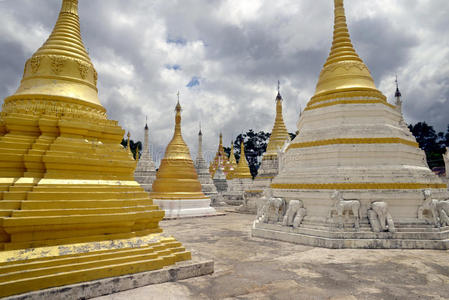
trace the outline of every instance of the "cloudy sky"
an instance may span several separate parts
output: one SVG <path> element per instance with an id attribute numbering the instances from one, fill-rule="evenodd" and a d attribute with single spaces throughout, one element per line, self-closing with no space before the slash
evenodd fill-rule
<path id="1" fill-rule="evenodd" d="M 217 145 L 219 132 L 223 131 L 226 145 L 238 134 L 249 129 L 270 131 L 273 123 L 277 80 L 281 80 L 281 93 L 284 98 L 284 118 L 290 132 L 294 132 L 299 113 L 313 94 L 319 73 L 330 49 L 333 20 L 333 0 L 80 0 L 80 14 L 83 39 L 99 75 L 99 97 L 110 118 L 118 120 L 123 128 L 131 131 L 133 139 L 142 140 L 145 115 L 149 116 L 150 139 L 154 149 L 155 159 L 159 159 L 172 134 L 177 91 L 180 91 L 183 110 L 183 135 L 191 150 L 192 156 L 196 156 L 198 126 L 201 120 L 206 158 L 212 157 Z M 404 101 L 404 113 L 407 123 L 426 121 L 439 130 L 445 130 L 449 121 L 449 0 L 345 0 L 348 23 L 354 46 L 371 71 L 377 86 L 391 101 L 394 93 L 394 77 L 397 72 Z M 47 38 L 57 18 L 61 0 L 0 0 L 0 103 L 18 87 L 25 62 Z"/>

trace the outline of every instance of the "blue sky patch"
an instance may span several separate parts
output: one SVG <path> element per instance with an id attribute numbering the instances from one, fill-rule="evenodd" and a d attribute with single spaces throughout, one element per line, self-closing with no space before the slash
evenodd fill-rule
<path id="1" fill-rule="evenodd" d="M 187 87 L 191 88 L 195 86 L 199 86 L 200 84 L 199 77 L 194 76 L 186 86 Z"/>
<path id="2" fill-rule="evenodd" d="M 181 70 L 181 66 L 177 64 L 169 65 L 171 64 L 167 64 L 164 66 L 168 69 L 173 70 Z"/>

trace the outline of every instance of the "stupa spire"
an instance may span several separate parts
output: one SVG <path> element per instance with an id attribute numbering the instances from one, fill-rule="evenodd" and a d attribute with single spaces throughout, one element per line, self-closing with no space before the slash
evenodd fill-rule
<path id="1" fill-rule="evenodd" d="M 264 159 L 272 158 L 273 157 L 277 157 L 277 149 L 282 147 L 289 135 L 283 119 L 282 104 L 283 99 L 280 93 L 280 83 L 278 80 L 278 93 L 276 99 L 276 113 L 275 122 L 271 134 L 267 147 L 266 153 L 264 155 Z"/>
<path id="2" fill-rule="evenodd" d="M 397 76 L 396 74 L 395 82 L 396 86 L 395 97 L 395 101 L 396 109 L 400 112 L 402 112 L 402 98 L 401 100 L 402 95 L 399 89 L 398 80 Z"/>
<path id="3" fill-rule="evenodd" d="M 316 88 L 315 97 L 320 96 L 329 92 L 339 90 L 350 90 L 354 88 L 367 90 L 365 89 L 377 90 L 371 75 L 368 69 L 356 52 L 351 41 L 347 25 L 343 0 L 334 0 L 335 9 L 334 10 L 334 27 L 332 47 L 326 62 L 321 72 Z"/>
<path id="4" fill-rule="evenodd" d="M 241 146 L 240 159 L 233 173 L 232 178 L 252 178 L 247 160 L 246 159 L 245 153 L 243 140 L 242 139 Z"/>
<path id="5" fill-rule="evenodd" d="M 226 174 L 226 178 L 229 180 L 233 178 L 233 174 L 237 166 L 237 162 L 234 153 L 234 143 L 235 142 L 231 141 L 231 145 L 229 158 L 228 163 L 229 167 L 228 168 L 228 173 Z"/>
<path id="6" fill-rule="evenodd" d="M 202 134 L 201 127 L 200 127 L 198 135 L 198 151 L 197 160 L 199 159 L 203 160 L 202 145 Z"/>
<path id="7" fill-rule="evenodd" d="M 63 0 L 58 19 L 51 34 L 47 40 L 33 55 L 26 63 L 23 76 L 20 87 L 12 97 L 22 95 L 43 96 L 53 98 L 58 97 L 71 98 L 76 100 L 90 103 L 96 106 L 101 106 L 97 92 L 97 74 L 87 52 L 82 40 L 80 30 L 80 25 L 78 13 L 78 0 Z"/>
<path id="8" fill-rule="evenodd" d="M 130 145 L 130 136 L 131 136 L 129 131 L 128 130 L 127 137 L 127 151 L 130 153 L 132 153 Z"/>

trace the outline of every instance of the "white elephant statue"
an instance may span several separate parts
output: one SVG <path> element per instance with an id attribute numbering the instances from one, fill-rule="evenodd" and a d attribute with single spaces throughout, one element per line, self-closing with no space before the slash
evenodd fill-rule
<path id="1" fill-rule="evenodd" d="M 379 202 L 372 202 L 368 211 L 368 218 L 370 222 L 373 232 L 388 231 L 393 233 L 396 231 L 394 223 L 391 214 L 389 213 L 388 204 L 385 202 L 377 201 Z"/>
<path id="2" fill-rule="evenodd" d="M 335 202 L 331 209 L 329 213 L 329 218 L 332 218 L 332 213 L 335 212 L 338 217 L 338 222 L 340 229 L 343 225 L 343 215 L 348 216 L 350 211 L 353 213 L 355 221 L 355 228 L 358 230 L 360 226 L 360 220 L 361 216 L 360 209 L 360 202 L 357 200 L 344 200 L 341 193 L 335 190 L 331 197 L 331 199 Z"/>
<path id="3" fill-rule="evenodd" d="M 306 209 L 305 209 L 302 201 L 300 200 L 290 200 L 288 204 L 288 208 L 283 219 L 283 226 L 293 226 L 293 228 L 298 228 L 306 214 Z"/>
<path id="4" fill-rule="evenodd" d="M 263 196 L 260 198 L 256 199 L 256 207 L 257 211 L 256 214 L 256 218 L 259 219 L 263 216 L 266 209 L 268 200 L 272 198 L 272 190 L 269 188 L 267 188 L 263 190 Z"/>
<path id="5" fill-rule="evenodd" d="M 280 221 L 283 216 L 285 212 L 286 205 L 286 201 L 284 200 L 285 199 L 272 197 L 268 201 L 263 209 L 262 222 L 266 223 L 270 223 L 274 224 Z"/>
<path id="6" fill-rule="evenodd" d="M 427 189 L 423 191 L 424 197 L 424 201 L 422 205 L 418 209 L 418 219 L 425 220 L 429 223 L 428 219 L 425 218 L 424 213 L 426 211 L 430 212 L 432 220 L 430 223 L 434 222 L 433 223 L 434 227 L 439 227 L 440 223 L 438 214 L 437 205 L 439 201 L 435 199 L 432 199 L 432 194 L 430 189 Z"/>
<path id="7" fill-rule="evenodd" d="M 449 200 L 443 200 L 437 202 L 436 207 L 439 217 L 439 221 L 441 226 L 449 226 Z"/>

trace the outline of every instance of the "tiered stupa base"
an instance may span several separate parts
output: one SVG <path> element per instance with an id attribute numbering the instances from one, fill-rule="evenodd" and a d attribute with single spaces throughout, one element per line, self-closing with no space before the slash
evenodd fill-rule
<path id="1" fill-rule="evenodd" d="M 194 217 L 211 216 L 217 215 L 216 210 L 212 207 L 210 207 L 211 202 L 211 198 L 205 198 L 203 199 L 164 199 L 162 200 L 158 199 L 154 199 L 154 203 L 158 205 L 162 209 L 165 211 L 165 219 L 178 218 Z"/>
<path id="2" fill-rule="evenodd" d="M 280 197 L 288 201 L 295 200 L 301 200 L 307 210 L 306 215 L 298 227 L 283 225 L 283 215 L 275 222 L 271 221 L 265 222 L 260 216 L 255 220 L 252 227 L 252 236 L 257 237 L 313 246 L 331 248 L 361 248 L 372 249 L 376 248 L 399 249 L 449 249 L 449 226 L 438 227 L 433 224 L 428 211 L 425 212 L 425 219 L 418 219 L 416 208 L 423 204 L 422 190 L 364 190 L 360 191 L 352 190 L 342 191 L 346 199 L 358 199 L 360 203 L 360 211 L 361 215 L 359 229 L 356 229 L 354 215 L 350 213 L 341 219 L 333 211 L 331 218 L 329 215 L 333 202 L 330 198 L 331 191 L 318 190 L 314 191 L 274 190 L 274 197 Z M 373 232 L 368 216 L 368 208 L 372 201 L 388 201 L 389 207 L 388 211 L 393 217 L 395 231 L 391 232 L 387 231 Z M 440 190 L 443 195 L 444 190 Z"/>
<path id="3" fill-rule="evenodd" d="M 257 237 L 312 246 L 338 249 L 343 248 L 390 249 L 434 249 L 445 250 L 449 249 L 449 227 L 435 228 L 424 221 L 415 219 L 408 222 L 404 221 L 396 225 L 397 233 L 384 232 L 374 233 L 371 229 L 367 219 L 360 223 L 360 231 L 355 231 L 351 222 L 345 223 L 345 229 L 341 230 L 330 224 L 320 221 L 315 221 L 310 218 L 304 218 L 303 225 L 299 228 L 295 228 L 288 226 L 283 226 L 279 223 L 275 224 L 271 224 L 263 223 L 257 220 L 253 223 L 252 232 L 252 237 Z"/>
<path id="4" fill-rule="evenodd" d="M 93 242 L 19 250 L 3 251 L 0 255 L 0 297 L 19 294 L 33 290 L 37 290 L 88 281 L 96 279 L 114 277 L 159 269 L 177 262 L 191 259 L 191 254 L 182 247 L 181 243 L 170 237 L 166 237 L 160 234 L 150 234 L 142 236 L 124 239 L 109 240 L 101 242 Z"/>

